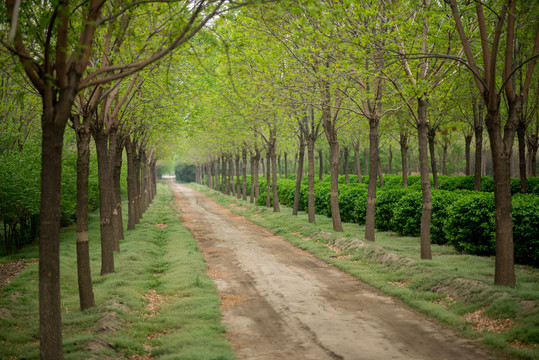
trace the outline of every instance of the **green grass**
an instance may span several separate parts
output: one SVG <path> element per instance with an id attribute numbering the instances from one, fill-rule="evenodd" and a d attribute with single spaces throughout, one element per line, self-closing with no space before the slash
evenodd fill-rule
<path id="1" fill-rule="evenodd" d="M 79 311 L 76 268 L 76 255 L 74 226 L 61 230 L 61 297 L 64 351 L 66 359 L 98 358 L 103 359 L 129 358 L 135 354 L 151 353 L 157 359 L 235 359 L 234 355 L 224 336 L 225 329 L 220 322 L 219 300 L 216 288 L 205 272 L 206 265 L 198 247 L 191 235 L 180 223 L 172 206 L 172 194 L 167 186 L 160 184 L 157 195 L 135 231 L 126 232 L 126 239 L 120 243 L 121 252 L 115 255 L 115 273 L 100 277 L 99 214 L 92 213 L 89 226 L 92 276 L 97 307 L 83 312 Z M 0 307 L 8 308 L 13 318 L 0 318 L 0 358 L 39 359 L 38 300 L 38 263 L 26 267 L 24 271 L 0 292 Z M 146 309 L 148 301 L 142 296 L 148 294 L 152 289 L 165 300 L 155 314 Z M 37 258 L 37 246 L 33 245 L 16 254 L 13 258 Z M 104 318 L 113 319 L 106 323 L 114 330 L 102 331 Z M 92 353 L 85 351 L 90 342 L 99 344 Z M 166 228 L 160 229 L 155 224 L 168 224 Z M 2 263 L 12 258 L 3 258 Z"/>
<path id="2" fill-rule="evenodd" d="M 309 224 L 305 212 L 293 217 L 290 209 L 281 204 L 281 213 L 273 213 L 271 208 L 256 206 L 196 184 L 189 185 L 202 192 L 241 215 L 279 235 L 295 245 L 336 266 L 389 295 L 397 297 L 410 306 L 455 329 L 464 336 L 479 339 L 486 345 L 506 355 L 524 359 L 539 359 L 539 270 L 531 267 L 516 265 L 517 287 L 494 286 L 494 258 L 459 254 L 451 246 L 432 245 L 433 260 L 420 260 L 420 238 L 398 236 L 390 232 L 376 232 L 376 243 L 368 243 L 360 248 L 356 245 L 364 243 L 364 226 L 344 223 L 344 233 L 334 233 L 331 219 L 324 216 L 316 215 L 316 224 Z M 473 324 L 465 319 L 464 315 L 482 309 L 484 316 L 494 321 L 511 318 L 515 325 L 509 329 L 500 333 L 487 330 L 474 331 Z M 337 253 L 329 248 L 327 244 L 340 248 L 343 252 Z"/>

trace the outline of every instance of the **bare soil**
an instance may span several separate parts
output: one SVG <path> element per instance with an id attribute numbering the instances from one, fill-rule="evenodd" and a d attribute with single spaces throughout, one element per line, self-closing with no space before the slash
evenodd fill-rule
<path id="1" fill-rule="evenodd" d="M 261 360 L 272 359 L 434 359 L 495 359 L 471 340 L 460 337 L 453 331 L 410 309 L 396 299 L 385 295 L 349 275 L 295 247 L 281 238 L 218 205 L 211 199 L 184 185 L 168 182 L 176 196 L 176 204 L 183 224 L 192 232 L 202 251 L 209 267 L 208 273 L 217 285 L 222 303 L 223 322 L 227 329 L 227 335 L 239 359 Z"/>

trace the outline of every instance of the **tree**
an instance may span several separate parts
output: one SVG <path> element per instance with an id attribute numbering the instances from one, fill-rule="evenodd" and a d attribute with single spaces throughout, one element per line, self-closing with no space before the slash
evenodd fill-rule
<path id="1" fill-rule="evenodd" d="M 476 20 L 479 31 L 479 37 L 481 44 L 482 70 L 478 65 L 469 40 L 466 34 L 459 4 L 454 0 L 445 0 L 449 6 L 466 56 L 468 70 L 473 74 L 476 85 L 483 98 L 487 111 L 485 122 L 488 130 L 494 170 L 494 182 L 496 237 L 496 263 L 494 284 L 515 286 L 513 244 L 512 208 L 510 186 L 510 159 L 523 96 L 528 90 L 539 48 L 539 21 L 535 26 L 535 38 L 530 56 L 526 62 L 528 64 L 524 85 L 518 95 L 514 86 L 515 69 L 525 64 L 516 64 L 514 57 L 514 46 L 517 34 L 515 31 L 516 13 L 516 0 L 510 0 L 507 4 L 503 3 L 493 22 L 489 21 L 485 15 L 485 8 L 490 12 L 492 8 L 480 3 L 475 3 Z M 501 107 L 501 96 L 505 93 L 507 99 L 508 107 L 508 118 L 502 130 Z M 503 60 L 503 71 L 501 75 L 496 62 L 500 56 Z M 505 44 L 502 41 L 503 33 L 507 34 Z M 489 29 L 491 22 L 495 26 Z"/>

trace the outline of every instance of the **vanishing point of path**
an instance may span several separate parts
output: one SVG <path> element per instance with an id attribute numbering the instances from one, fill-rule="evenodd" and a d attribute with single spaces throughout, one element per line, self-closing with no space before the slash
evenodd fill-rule
<path id="1" fill-rule="evenodd" d="M 485 352 L 468 340 L 460 338 L 451 330 L 410 309 L 394 298 L 384 295 L 353 277 L 320 260 L 240 216 L 234 214 L 200 193 L 184 185 L 168 182 L 174 192 L 183 225 L 190 230 L 200 246 L 209 267 L 208 272 L 217 285 L 222 302 L 223 322 L 227 329 L 227 335 L 239 359 L 259 360 L 276 359 L 294 360 L 355 359 L 434 359 L 439 360 L 492 359 Z"/>

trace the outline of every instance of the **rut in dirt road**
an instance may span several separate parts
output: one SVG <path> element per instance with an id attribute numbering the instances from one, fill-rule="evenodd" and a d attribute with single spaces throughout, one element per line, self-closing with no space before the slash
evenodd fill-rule
<path id="1" fill-rule="evenodd" d="M 223 322 L 227 329 L 227 335 L 239 359 L 259 360 L 274 359 L 310 359 L 314 360 L 333 359 L 475 359 L 493 359 L 483 350 L 469 341 L 458 337 L 453 331 L 433 322 L 426 317 L 406 307 L 398 301 L 375 290 L 349 275 L 297 248 L 266 230 L 231 212 L 188 186 L 169 182 L 174 192 L 183 225 L 189 229 L 197 240 L 209 266 L 208 272 L 217 285 L 222 302 Z"/>

